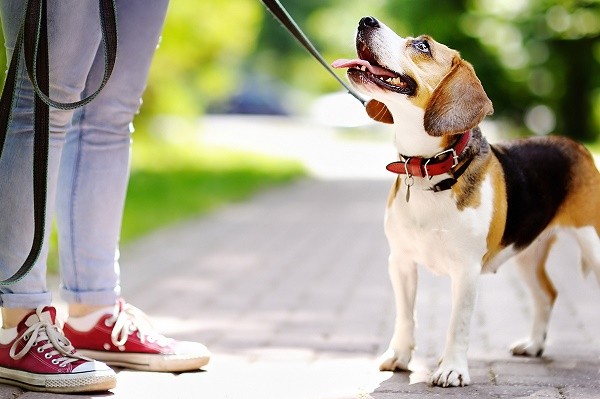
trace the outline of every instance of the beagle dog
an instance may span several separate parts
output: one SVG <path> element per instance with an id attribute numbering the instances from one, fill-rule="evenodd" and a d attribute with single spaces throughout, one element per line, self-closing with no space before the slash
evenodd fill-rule
<path id="1" fill-rule="evenodd" d="M 478 126 L 485 117 L 493 113 L 493 107 L 471 65 L 460 57 L 459 53 L 425 36 L 402 38 L 372 16 L 360 19 L 356 39 L 358 58 L 337 60 L 332 65 L 338 68 L 347 68 L 347 76 L 355 88 L 371 98 L 367 105 L 367 112 L 374 120 L 393 124 L 399 160 L 388 165 L 387 169 L 398 175 L 387 200 L 385 231 L 390 247 L 389 272 L 395 296 L 396 316 L 393 335 L 388 349 L 380 358 L 380 370 L 407 370 L 415 347 L 414 331 L 415 325 L 414 310 L 417 281 L 417 265 L 424 265 L 436 273 L 450 275 L 452 310 L 442 358 L 436 371 L 432 372 L 431 383 L 438 386 L 464 386 L 470 383 L 467 359 L 469 328 L 475 302 L 478 277 L 481 273 L 495 272 L 502 263 L 515 255 L 522 278 L 531 291 L 534 302 L 533 325 L 529 337 L 511 347 L 513 355 L 540 356 L 543 352 L 550 313 L 557 293 L 545 270 L 545 261 L 557 233 L 561 231 L 573 235 L 580 248 L 583 272 L 593 271 L 600 283 L 600 175 L 589 152 L 580 144 L 562 137 L 540 137 L 518 140 L 503 144 L 489 145 Z"/>

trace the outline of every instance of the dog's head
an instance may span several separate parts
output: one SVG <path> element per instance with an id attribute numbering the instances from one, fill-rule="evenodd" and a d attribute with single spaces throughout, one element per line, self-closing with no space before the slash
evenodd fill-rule
<path id="1" fill-rule="evenodd" d="M 431 136 L 438 136 L 461 133 L 478 125 L 485 116 L 493 113 L 493 107 L 471 65 L 462 59 L 457 51 L 451 49 L 427 36 L 402 38 L 374 17 L 365 17 L 360 20 L 356 38 L 358 59 L 335 61 L 333 67 L 348 68 L 348 76 L 353 85 L 360 91 L 372 98 L 367 105 L 367 112 L 375 120 L 387 123 L 402 123 L 401 119 L 406 113 L 406 107 L 418 107 L 423 110 L 423 129 Z"/>

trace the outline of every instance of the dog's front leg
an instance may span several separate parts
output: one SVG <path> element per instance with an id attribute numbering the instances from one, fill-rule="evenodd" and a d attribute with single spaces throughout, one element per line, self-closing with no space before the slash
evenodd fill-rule
<path id="1" fill-rule="evenodd" d="M 480 265 L 472 265 L 467 268 L 451 273 L 452 291 L 452 310 L 450 324 L 447 333 L 444 354 L 438 369 L 432 374 L 431 384 L 444 387 L 457 386 L 466 386 L 471 382 L 468 370 L 467 354 L 470 325 L 476 298 L 477 284 L 480 271 Z"/>
<path id="2" fill-rule="evenodd" d="M 414 309 L 417 285 L 417 268 L 414 262 L 405 260 L 401 257 L 391 254 L 389 261 L 389 273 L 394 293 L 396 312 L 394 331 L 387 351 L 379 357 L 380 371 L 408 370 L 408 365 L 411 359 L 415 347 L 414 332 L 415 326 L 414 313 Z"/>

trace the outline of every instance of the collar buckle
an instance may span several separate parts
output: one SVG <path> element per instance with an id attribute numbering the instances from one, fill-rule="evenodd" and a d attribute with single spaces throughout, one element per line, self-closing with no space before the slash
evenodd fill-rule
<path id="1" fill-rule="evenodd" d="M 453 148 L 449 148 L 449 149 L 442 151 L 433 156 L 433 158 L 438 158 L 443 155 L 447 153 L 451 153 L 453 155 L 451 155 L 453 159 L 453 164 L 450 169 L 451 169 L 457 166 L 459 162 L 458 161 L 458 156 L 455 149 Z"/>

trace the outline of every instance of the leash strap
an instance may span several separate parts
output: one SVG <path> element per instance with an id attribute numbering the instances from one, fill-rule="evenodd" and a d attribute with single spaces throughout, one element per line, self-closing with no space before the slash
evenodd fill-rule
<path id="1" fill-rule="evenodd" d="M 367 101 L 363 98 L 352 88 L 341 79 L 338 76 L 320 54 L 278 0 L 261 0 L 262 2 L 272 14 L 309 53 L 322 65 L 326 68 L 331 75 L 354 97 L 365 106 Z"/>
<path id="2" fill-rule="evenodd" d="M 100 19 L 105 56 L 105 69 L 103 79 L 98 89 L 91 95 L 79 101 L 71 103 L 60 103 L 49 98 L 49 72 L 47 26 L 47 0 L 28 0 L 22 26 L 18 34 L 14 52 L 10 64 L 0 102 L 0 158 L 4 146 L 14 104 L 16 100 L 16 82 L 20 66 L 21 52 L 24 50 L 25 66 L 35 91 L 34 112 L 33 180 L 34 228 L 34 234 L 31 249 L 23 264 L 10 278 L 0 281 L 0 285 L 9 285 L 21 280 L 33 267 L 40 253 L 44 238 L 46 210 L 49 136 L 49 106 L 65 110 L 71 110 L 89 103 L 97 96 L 106 84 L 112 72 L 116 60 L 117 42 L 117 33 L 115 0 L 99 0 Z"/>

